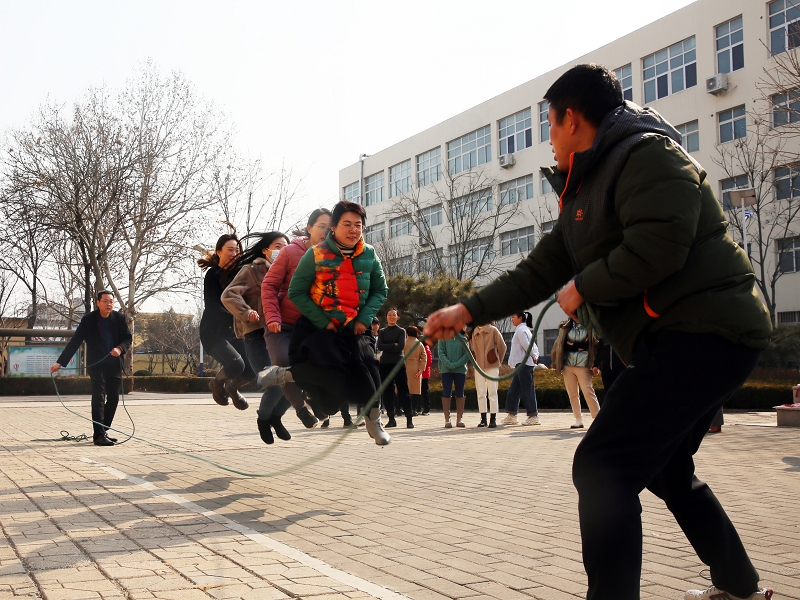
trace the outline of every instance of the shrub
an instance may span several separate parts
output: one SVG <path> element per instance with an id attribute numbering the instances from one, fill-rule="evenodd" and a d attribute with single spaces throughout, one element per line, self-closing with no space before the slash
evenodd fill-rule
<path id="1" fill-rule="evenodd" d="M 146 376 L 150 376 L 153 374 L 148 370 L 138 370 L 133 373 L 134 377 Z"/>

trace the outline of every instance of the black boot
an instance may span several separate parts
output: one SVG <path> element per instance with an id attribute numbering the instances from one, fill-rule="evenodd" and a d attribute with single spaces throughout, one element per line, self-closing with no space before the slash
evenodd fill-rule
<path id="1" fill-rule="evenodd" d="M 481 420 L 477 427 L 487 427 L 486 413 L 482 411 L 481 416 Z"/>
<path id="2" fill-rule="evenodd" d="M 490 417 L 490 421 L 488 427 L 489 428 L 496 428 L 497 426 L 496 419 L 496 415 L 495 413 L 491 413 Z"/>
<path id="3" fill-rule="evenodd" d="M 216 403 L 222 406 L 226 406 L 230 403 L 224 388 L 224 384 L 227 378 L 223 368 L 220 368 L 216 375 L 209 383 L 209 387 L 213 398 Z"/>
<path id="4" fill-rule="evenodd" d="M 270 426 L 269 420 L 259 418 L 257 421 L 258 430 L 261 438 L 264 443 L 269 445 L 274 443 L 274 438 Z"/>
<path id="5" fill-rule="evenodd" d="M 385 428 L 392 428 L 397 427 L 397 424 L 394 416 L 390 416 Z"/>
<path id="6" fill-rule="evenodd" d="M 407 413 L 406 418 L 407 423 L 406 428 L 410 429 L 414 428 L 414 426 L 412 420 L 412 416 L 408 414 Z"/>
<path id="7" fill-rule="evenodd" d="M 280 415 L 274 415 L 270 418 L 269 423 L 275 431 L 275 434 L 279 439 L 287 441 L 291 439 L 291 435 L 282 424 Z"/>

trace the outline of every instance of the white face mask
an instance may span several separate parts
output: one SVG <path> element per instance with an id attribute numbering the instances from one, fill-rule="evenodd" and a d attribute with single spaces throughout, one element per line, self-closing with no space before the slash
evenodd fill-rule
<path id="1" fill-rule="evenodd" d="M 276 259 L 280 251 L 278 250 L 272 250 L 271 252 L 271 256 L 270 260 L 273 261 Z"/>

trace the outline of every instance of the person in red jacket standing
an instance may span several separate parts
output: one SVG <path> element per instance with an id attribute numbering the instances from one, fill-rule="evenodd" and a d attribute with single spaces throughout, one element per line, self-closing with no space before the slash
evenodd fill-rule
<path id="1" fill-rule="evenodd" d="M 287 296 L 290 282 L 300 260 L 309 248 L 325 239 L 329 229 L 331 213 L 328 209 L 321 208 L 313 211 L 309 217 L 306 228 L 308 235 L 295 238 L 291 243 L 280 251 L 263 280 L 261 288 L 262 303 L 266 325 L 265 338 L 272 365 L 289 366 L 289 345 L 296 321 L 302 314 Z M 306 428 L 315 428 L 320 422 L 309 410 L 305 404 L 302 390 L 293 383 L 287 383 L 282 391 L 295 410 L 298 417 Z"/>
<path id="2" fill-rule="evenodd" d="M 430 405 L 429 380 L 431 375 L 432 357 L 432 353 L 429 345 L 424 344 L 427 358 L 426 359 L 426 367 L 422 375 L 422 405 L 421 410 L 417 411 L 423 416 L 428 416 L 430 413 Z"/>

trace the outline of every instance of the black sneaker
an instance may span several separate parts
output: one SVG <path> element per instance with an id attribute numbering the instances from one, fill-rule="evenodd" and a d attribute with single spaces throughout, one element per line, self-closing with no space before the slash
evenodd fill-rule
<path id="1" fill-rule="evenodd" d="M 313 416 L 305 405 L 299 409 L 296 410 L 296 414 L 306 428 L 311 429 L 315 428 L 319 425 L 319 421 L 314 415 Z"/>
<path id="2" fill-rule="evenodd" d="M 97 438 L 93 440 L 94 445 L 99 446 L 113 446 L 115 445 L 113 441 L 111 441 L 108 437 L 105 437 L 101 438 Z"/>
<path id="3" fill-rule="evenodd" d="M 330 422 L 329 418 L 327 418 L 323 420 L 320 426 L 322 428 L 328 428 L 330 423 Z"/>

